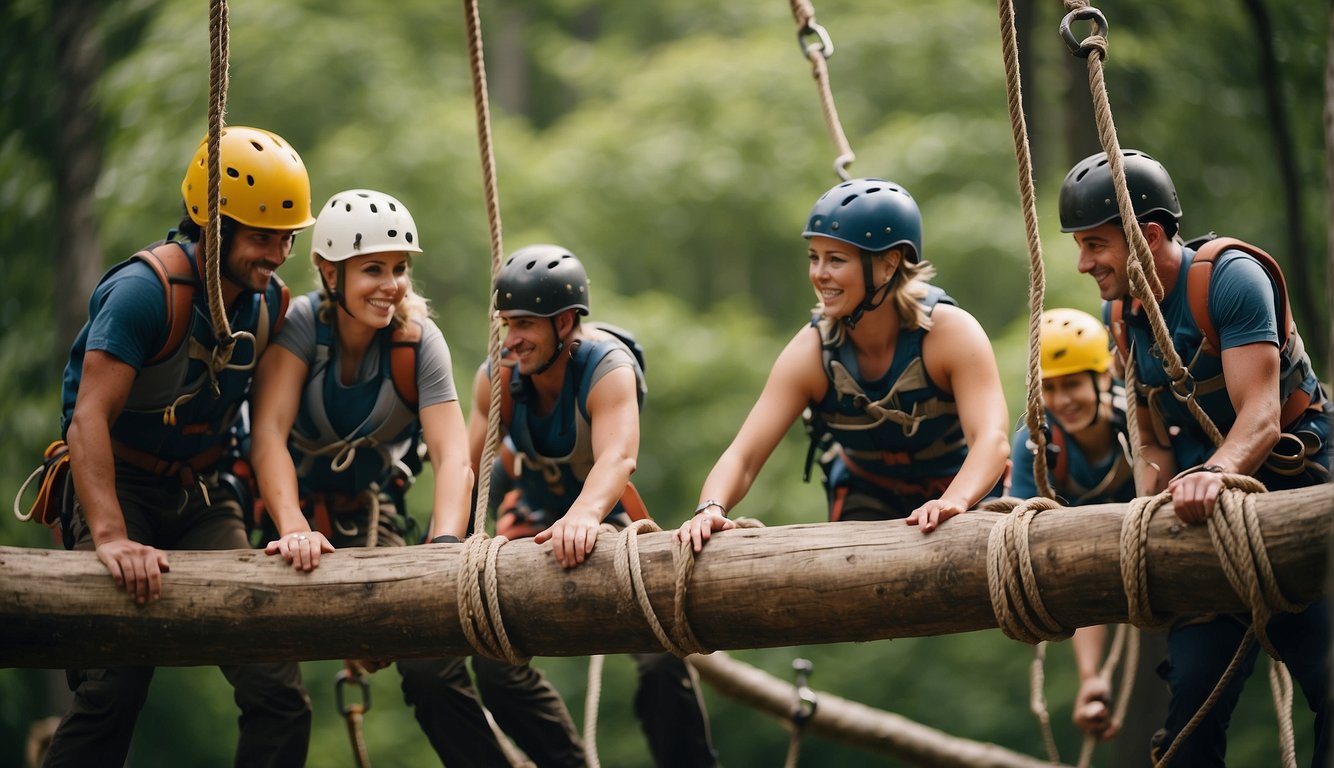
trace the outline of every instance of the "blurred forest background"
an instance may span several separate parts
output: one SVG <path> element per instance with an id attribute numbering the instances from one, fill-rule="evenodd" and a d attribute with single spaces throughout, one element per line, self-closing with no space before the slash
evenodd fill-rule
<path id="1" fill-rule="evenodd" d="M 581 0 L 487 0 L 482 5 L 506 250 L 547 240 L 580 254 L 593 278 L 593 315 L 634 329 L 647 351 L 650 388 L 637 483 L 662 525 L 675 527 L 693 508 L 699 484 L 748 411 L 777 352 L 805 321 L 812 303 L 800 233 L 811 203 L 834 182 L 831 145 L 787 5 L 776 0 L 636 2 Z M 206 129 L 208 17 L 206 3 L 181 0 L 6 0 L 0 10 L 0 488 L 13 494 L 59 429 L 59 385 L 69 342 L 86 316 L 87 296 L 103 269 L 164 234 L 179 219 L 183 168 Z M 273 129 L 293 143 L 310 169 L 316 206 L 339 189 L 370 186 L 400 197 L 415 214 L 426 251 L 413 265 L 420 290 L 431 299 L 463 382 L 485 355 L 489 246 L 461 7 L 433 0 L 232 0 L 229 123 Z M 1122 143 L 1163 159 L 1179 186 L 1187 236 L 1213 229 L 1263 244 L 1284 264 L 1307 347 L 1322 359 L 1329 328 L 1323 257 L 1328 223 L 1322 122 L 1330 4 L 1271 0 L 1123 0 L 1103 7 L 1111 25 L 1107 78 Z M 925 254 L 939 269 L 937 281 L 978 317 L 993 339 L 1014 421 L 1023 410 L 1028 263 L 1006 105 L 996 8 L 980 0 L 821 0 L 815 10 L 835 42 L 830 78 L 860 176 L 887 176 L 911 189 L 925 213 Z M 1042 737 L 1027 707 L 1031 649 L 992 631 L 959 636 L 741 652 L 741 658 L 789 680 L 793 656 L 815 660 L 814 688 L 896 712 L 959 736 L 1042 756 Z M 1094 284 L 1074 271 L 1073 246 L 1056 221 L 1057 189 L 1069 165 L 1097 149 L 1083 61 L 1070 56 L 1057 33 L 1062 4 L 1020 0 L 1019 24 L 1048 280 L 1047 305 L 1098 309 Z M 220 673 L 207 669 L 161 669 L 136 734 L 132 765 L 231 765 L 236 713 Z M 738 512 L 778 524 L 821 520 L 825 509 L 818 484 L 801 485 L 804 436 L 796 426 Z M 29 722 L 65 708 L 63 677 L 38 670 L 0 670 L 0 767 L 19 765 Z M 375 766 L 428 766 L 436 760 L 399 695 L 395 671 L 373 677 L 374 705 L 364 727 Z M 780 765 L 788 743 L 782 726 L 706 690 L 718 750 L 730 766 Z M 644 742 L 631 715 L 632 662 L 610 660 L 597 732 L 603 765 L 648 766 Z M 1237 766 L 1277 764 L 1277 730 L 1261 672 L 1234 719 L 1230 756 Z M 303 665 L 316 706 L 311 766 L 354 764 L 332 697 L 336 661 Z M 1047 694 L 1061 754 L 1073 762 L 1079 738 L 1069 723 L 1075 681 L 1067 642 L 1048 654 Z M 582 723 L 585 659 L 539 659 Z M 897 764 L 814 739 L 801 752 L 805 766 Z M 3 516 L 0 545 L 52 547 L 47 530 Z M 304 236 L 283 276 L 297 291 L 313 287 Z M 1298 696 L 1299 759 L 1310 753 L 1309 718 Z"/>

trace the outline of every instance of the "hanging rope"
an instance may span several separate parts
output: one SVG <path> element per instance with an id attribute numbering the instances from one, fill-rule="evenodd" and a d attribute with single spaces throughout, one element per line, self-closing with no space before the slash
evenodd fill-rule
<path id="1" fill-rule="evenodd" d="M 220 272 L 221 221 L 219 211 L 219 203 L 221 176 L 220 143 L 226 110 L 229 73 L 229 14 L 227 0 L 210 0 L 210 58 L 207 144 L 208 167 L 207 232 L 203 266 L 209 306 L 214 332 L 222 348 L 230 349 L 232 338 L 222 294 Z M 213 378 L 215 391 L 218 383 Z"/>
<path id="2" fill-rule="evenodd" d="M 855 160 L 855 154 L 851 148 L 840 121 L 829 81 L 827 60 L 834 52 L 833 42 L 826 29 L 816 22 L 813 6 L 808 0 L 790 0 L 790 5 L 797 28 L 797 39 L 804 56 L 811 62 L 813 76 L 817 83 L 822 111 L 832 140 L 838 154 L 833 163 L 834 172 L 844 182 L 851 178 L 847 167 Z"/>
<path id="3" fill-rule="evenodd" d="M 1138 225 L 1125 177 L 1124 162 L 1106 88 L 1102 62 L 1106 58 L 1108 25 L 1103 14 L 1084 0 L 1063 0 L 1070 11 L 1062 21 L 1060 32 L 1074 55 L 1087 59 L 1090 87 L 1100 142 L 1107 156 L 1124 232 L 1132 251 L 1127 266 L 1131 295 L 1142 303 L 1173 392 L 1187 407 L 1216 447 L 1224 440 L 1216 426 L 1195 400 L 1193 381 L 1175 349 L 1158 303 L 1162 289 L 1147 242 Z M 1082 20 L 1094 23 L 1096 32 L 1081 41 L 1076 39 L 1070 27 L 1073 22 Z"/>
<path id="4" fill-rule="evenodd" d="M 483 181 L 491 248 L 491 283 L 493 290 L 489 323 L 488 359 L 490 363 L 490 405 L 484 451 L 480 462 L 476 506 L 473 518 L 474 535 L 485 535 L 486 510 L 489 500 L 492 467 L 499 439 L 501 404 L 500 333 L 499 319 L 494 310 L 494 286 L 503 258 L 503 238 L 489 108 L 489 101 L 480 18 L 477 0 L 465 0 L 465 14 L 468 42 L 470 72 L 472 80 Z"/>
<path id="5" fill-rule="evenodd" d="M 1040 330 L 1045 292 L 1045 273 L 1037 213 L 1029 139 L 1023 110 L 1019 53 L 1015 25 L 1013 0 L 998 0 L 1008 106 L 1029 255 L 1029 345 L 1028 352 L 1026 425 L 1036 447 L 1034 462 L 1034 477 L 1039 494 L 1052 499 L 1055 495 L 1049 481 L 1047 461 L 1047 435 L 1044 406 L 1041 395 Z"/>
<path id="6" fill-rule="evenodd" d="M 355 661 L 347 660 L 344 667 L 336 675 L 335 684 L 336 704 L 346 723 L 355 762 L 358 768 L 370 768 L 370 761 L 363 733 L 363 721 L 365 713 L 371 709 L 371 694 L 365 671 Z M 345 700 L 344 689 L 350 685 L 356 685 L 360 694 L 360 701 L 349 702 Z"/>
<path id="7" fill-rule="evenodd" d="M 600 760 L 597 749 L 597 726 L 601 692 L 601 685 L 605 656 L 600 653 L 589 657 L 588 684 L 586 691 L 583 736 L 587 768 L 600 768 Z"/>

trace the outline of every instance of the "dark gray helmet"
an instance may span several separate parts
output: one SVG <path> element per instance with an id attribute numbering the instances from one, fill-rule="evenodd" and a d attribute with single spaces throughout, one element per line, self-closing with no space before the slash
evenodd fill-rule
<path id="1" fill-rule="evenodd" d="M 580 262 L 569 250 L 557 245 L 541 244 L 524 247 L 514 252 L 501 268 L 496 280 L 496 309 L 518 315 L 549 317 L 571 308 L 586 316 L 589 312 L 588 279 L 584 268 Z"/>
<path id="2" fill-rule="evenodd" d="M 1059 200 L 1060 221 L 1063 232 L 1075 232 L 1093 228 L 1121 218 L 1106 152 L 1102 152 L 1086 158 L 1071 169 L 1061 186 Z M 1170 176 L 1161 163 L 1145 153 L 1130 148 L 1122 151 L 1127 184 L 1136 218 L 1140 220 L 1152 213 L 1164 212 L 1179 220 L 1182 214 L 1176 191 Z"/>
<path id="3" fill-rule="evenodd" d="M 916 202 L 906 190 L 893 182 L 876 178 L 863 178 L 840 183 L 826 192 L 813 206 L 803 237 L 824 236 L 844 242 L 866 251 L 878 253 L 900 245 L 907 246 L 906 259 L 913 264 L 922 259 L 922 218 Z"/>

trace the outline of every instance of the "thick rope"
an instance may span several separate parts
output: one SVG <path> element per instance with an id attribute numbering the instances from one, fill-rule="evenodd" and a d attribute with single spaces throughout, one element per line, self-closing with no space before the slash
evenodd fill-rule
<path id="1" fill-rule="evenodd" d="M 1124 232 L 1132 252 L 1127 264 L 1131 294 L 1142 303 L 1164 367 L 1171 381 L 1174 394 L 1180 393 L 1180 398 L 1216 447 L 1222 443 L 1223 437 L 1210 418 L 1197 403 L 1193 395 L 1193 383 L 1173 345 L 1157 299 L 1162 289 L 1147 242 L 1137 222 L 1131 197 L 1126 184 L 1123 158 L 1107 92 L 1102 63 L 1106 56 L 1108 42 L 1104 35 L 1094 34 L 1080 42 L 1080 55 L 1087 55 L 1090 90 L 1094 102 L 1095 118 L 1101 144 L 1106 152 Z M 1065 0 L 1065 5 L 1072 13 L 1091 8 L 1086 0 Z"/>
<path id="2" fill-rule="evenodd" d="M 600 760 L 597 749 L 597 733 L 598 711 L 600 702 L 602 678 L 605 656 L 601 654 L 595 654 L 589 658 L 588 683 L 586 692 L 583 736 L 587 768 L 600 768 Z"/>
<path id="3" fill-rule="evenodd" d="M 207 233 L 203 259 L 206 291 L 214 335 L 219 343 L 209 368 L 210 381 L 216 395 L 219 386 L 215 374 L 229 363 L 234 342 L 223 301 L 220 272 L 221 222 L 219 204 L 221 178 L 220 143 L 225 117 L 229 76 L 229 14 L 227 0 L 210 0 L 210 58 L 207 143 L 208 147 Z"/>
<path id="4" fill-rule="evenodd" d="M 1028 352 L 1026 425 L 1036 448 L 1033 471 L 1038 494 L 1054 499 L 1054 492 L 1049 481 L 1046 450 L 1045 409 L 1041 395 L 1040 330 L 1045 291 L 1045 273 L 1036 206 L 1036 198 L 1029 139 L 1023 110 L 1019 56 L 1012 0 L 998 0 L 998 4 L 1007 90 L 1007 101 L 1017 166 L 1018 184 L 1022 204 L 1029 255 L 1029 345 Z"/>
<path id="5" fill-rule="evenodd" d="M 1297 612 L 1303 607 L 1290 601 L 1281 593 L 1268 556 L 1255 507 L 1254 494 L 1266 491 L 1263 484 L 1249 475 L 1223 474 L 1225 486 L 1207 525 L 1224 574 L 1237 595 L 1247 602 L 1252 616 L 1252 623 L 1230 663 L 1210 695 L 1176 738 L 1156 766 L 1167 766 L 1179 748 L 1213 707 L 1221 693 L 1234 676 L 1252 641 L 1257 640 L 1278 666 L 1281 658 L 1266 634 L 1267 624 L 1275 612 Z M 1150 498 L 1136 498 L 1128 506 L 1121 533 L 1121 571 L 1131 621 L 1140 627 L 1161 622 L 1153 614 L 1149 603 L 1146 550 L 1149 522 L 1152 514 L 1171 500 L 1170 494 L 1164 492 Z M 1282 758 L 1285 766 L 1295 765 L 1295 753 L 1291 748 L 1291 681 L 1285 669 L 1271 669 L 1271 684 L 1278 721 Z"/>
<path id="6" fill-rule="evenodd" d="M 499 549 L 509 541 L 503 536 L 493 538 L 480 534 L 468 537 L 464 543 L 464 556 L 456 586 L 456 600 L 459 607 L 461 626 L 470 644 L 478 654 L 517 665 L 527 664 L 531 657 L 524 655 L 513 646 L 504 627 L 499 601 L 497 570 L 497 557 Z"/>
<path id="7" fill-rule="evenodd" d="M 808 0 L 790 0 L 790 5 L 797 28 L 798 41 L 804 55 L 811 63 L 813 76 L 817 83 L 822 112 L 832 141 L 838 154 L 833 164 L 836 175 L 845 182 L 851 178 L 847 167 L 855 160 L 855 154 L 851 148 L 839 118 L 829 79 L 827 60 L 833 53 L 833 44 L 826 30 L 816 22 L 813 6 Z M 814 42 L 805 42 L 807 36 L 815 36 Z"/>
<path id="8" fill-rule="evenodd" d="M 1030 663 L 1030 711 L 1039 722 L 1045 749 L 1049 760 L 1053 765 L 1061 762 L 1050 720 L 1050 716 L 1045 697 L 1045 662 L 1047 642 L 1043 641 L 1036 644 L 1033 659 Z"/>
<path id="9" fill-rule="evenodd" d="M 512 742 L 499 726 L 490 710 L 482 705 L 481 710 L 502 752 L 511 768 L 536 768 L 535 764 L 526 757 Z"/>
<path id="10" fill-rule="evenodd" d="M 468 40 L 469 62 L 473 91 L 491 249 L 491 283 L 493 287 L 489 327 L 488 358 L 490 362 L 491 397 L 484 451 L 480 462 L 476 505 L 473 521 L 474 535 L 485 535 L 485 522 L 491 482 L 491 469 L 499 442 L 501 399 L 501 383 L 499 318 L 494 311 L 494 286 L 503 258 L 503 238 L 489 108 L 489 101 L 480 18 L 477 0 L 464 0 L 465 16 Z"/>
<path id="11" fill-rule="evenodd" d="M 1061 508 L 1054 500 L 1037 497 L 1021 502 L 1011 513 L 1000 518 L 993 526 L 989 535 L 987 556 L 988 590 L 998 625 L 1007 636 L 1030 644 L 1069 637 L 1073 630 L 1061 626 L 1047 611 L 1033 570 L 1029 547 L 1028 529 L 1033 517 L 1042 511 Z"/>

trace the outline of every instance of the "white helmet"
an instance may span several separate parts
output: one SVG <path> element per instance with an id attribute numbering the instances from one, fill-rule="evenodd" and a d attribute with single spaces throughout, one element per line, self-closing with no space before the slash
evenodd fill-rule
<path id="1" fill-rule="evenodd" d="M 320 211 L 314 225 L 312 237 L 312 262 L 318 265 L 320 257 L 331 262 L 340 262 L 362 254 L 398 251 L 416 253 L 423 252 L 418 243 L 418 234 L 414 219 L 405 206 L 395 198 L 381 192 L 363 189 L 353 189 L 334 194 Z"/>

